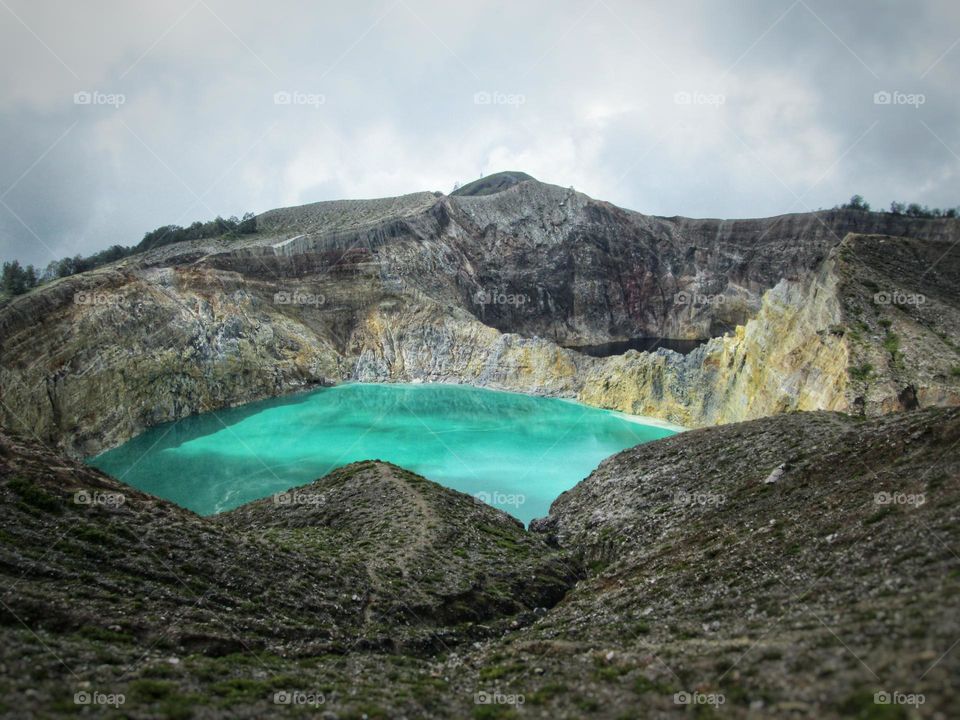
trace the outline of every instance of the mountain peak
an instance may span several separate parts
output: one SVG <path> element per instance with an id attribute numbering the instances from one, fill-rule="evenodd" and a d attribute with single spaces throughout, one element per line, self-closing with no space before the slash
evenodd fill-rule
<path id="1" fill-rule="evenodd" d="M 526 173 L 518 171 L 504 171 L 482 177 L 459 188 L 449 194 L 456 196 L 474 196 L 489 195 L 501 192 L 522 182 L 529 181 L 536 181 L 533 177 Z"/>

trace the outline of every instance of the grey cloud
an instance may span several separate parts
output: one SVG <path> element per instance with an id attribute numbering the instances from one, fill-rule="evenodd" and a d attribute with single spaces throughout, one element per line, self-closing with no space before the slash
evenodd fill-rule
<path id="1" fill-rule="evenodd" d="M 944 206 L 959 205 L 960 103 L 954 81 L 960 61 L 960 26 L 960 5 L 943 0 L 904 4 L 866 2 L 675 2 L 448 3 L 431 0 L 393 0 L 336 6 L 291 1 L 265 6 L 252 2 L 107 3 L 91 6 L 6 0 L 39 39 L 1 7 L 0 56 L 10 72 L 0 77 L 0 195 L 32 232 L 0 204 L 0 255 L 45 265 L 55 255 L 88 253 L 115 243 L 130 244 L 155 226 L 337 197 L 390 195 L 422 189 L 445 191 L 482 173 L 513 167 L 641 211 L 699 216 L 758 216 L 832 205 L 859 191 L 878 206 L 897 198 Z M 925 94 L 921 107 L 874 105 L 878 89 Z M 73 93 L 84 90 L 124 94 L 120 107 L 74 105 Z M 722 106 L 677 104 L 678 91 L 723 95 Z M 274 104 L 278 91 L 323 98 L 321 103 Z M 37 158 L 74 122 L 72 132 L 38 163 Z M 477 92 L 515 100 L 475 104 Z M 14 189 L 6 190 L 36 162 Z"/>

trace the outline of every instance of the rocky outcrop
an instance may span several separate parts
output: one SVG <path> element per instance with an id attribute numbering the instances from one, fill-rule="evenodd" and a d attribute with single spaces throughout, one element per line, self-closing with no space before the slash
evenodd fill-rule
<path id="1" fill-rule="evenodd" d="M 214 522 L 254 542 L 266 541 L 273 545 L 320 559 L 335 556 L 348 567 L 363 566 L 370 586 L 361 596 L 366 619 L 386 633 L 379 641 L 385 646 L 397 643 L 398 637 L 388 629 L 395 625 L 409 625 L 416 635 L 435 631 L 449 643 L 458 642 L 457 628 L 465 624 L 478 625 L 530 621 L 534 610 L 554 606 L 583 573 L 575 562 L 528 533 L 518 520 L 468 495 L 446 489 L 414 473 L 384 462 L 355 463 L 303 487 L 217 515 Z M 443 644 L 434 639 L 434 650 L 443 651 Z"/>

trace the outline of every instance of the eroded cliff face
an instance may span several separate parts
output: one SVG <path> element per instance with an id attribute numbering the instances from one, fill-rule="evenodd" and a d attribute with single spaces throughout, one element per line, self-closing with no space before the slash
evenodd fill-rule
<path id="1" fill-rule="evenodd" d="M 86 454 L 123 441 L 152 425 L 202 412 L 287 392 L 338 378 L 337 355 L 325 338 L 300 321 L 292 320 L 265 303 L 259 289 L 233 273 L 162 268 L 133 274 L 114 270 L 61 280 L 52 287 L 20 299 L 5 310 L 3 360 L 0 369 L 5 424 Z"/>
<path id="2" fill-rule="evenodd" d="M 692 427 L 740 420 L 793 410 L 847 408 L 847 341 L 826 331 L 841 322 L 841 309 L 836 293 L 836 278 L 826 273 L 803 282 L 783 281 L 765 295 L 759 315 L 725 336 L 716 338 L 685 356 L 665 349 L 650 353 L 633 351 L 607 358 L 589 357 L 547 341 L 500 333 L 472 319 L 452 318 L 433 308 L 418 307 L 411 312 L 393 307 L 372 312 L 353 340 L 359 356 L 352 377 L 361 381 L 461 382 L 509 390 L 570 397 L 597 406 L 660 418 Z"/>
<path id="3" fill-rule="evenodd" d="M 940 241 L 960 239 L 960 222 L 911 219 L 887 214 L 852 211 L 827 211 L 749 220 L 664 218 L 641 215 L 569 190 L 527 181 L 493 196 L 441 199 L 435 210 L 439 237 L 455 252 L 451 270 L 466 300 L 483 291 L 526 299 L 521 303 L 502 302 L 480 305 L 475 314 L 485 323 L 502 331 L 546 338 L 568 347 L 636 337 L 711 338 L 743 324 L 758 312 L 763 294 L 783 279 L 799 279 L 817 271 L 845 235 L 869 233 Z M 723 302 L 694 302 L 699 298 L 723 297 Z"/>
<path id="4" fill-rule="evenodd" d="M 953 249 L 956 221 L 915 221 L 876 214 L 840 212 L 749 221 L 699 221 L 645 217 L 567 190 L 526 180 L 491 196 L 446 197 L 423 193 L 382 201 L 346 201 L 273 211 L 261 217 L 261 234 L 233 241 L 199 241 L 161 248 L 86 274 L 51 283 L 0 308 L 2 424 L 87 455 L 123 441 L 151 425 L 252 400 L 342 381 L 454 382 L 563 397 L 696 427 L 796 410 L 831 409 L 874 414 L 901 407 L 960 403 L 957 351 L 960 261 Z M 713 339 L 686 356 L 663 350 L 595 359 L 561 346 L 571 341 L 601 342 L 649 334 Z M 891 226 L 899 223 L 921 239 L 851 236 L 839 244 L 834 231 L 847 226 Z M 882 305 L 872 296 L 883 291 L 929 295 L 925 303 Z"/>
<path id="5" fill-rule="evenodd" d="M 758 316 L 723 337 L 716 338 L 682 359 L 673 353 L 628 355 L 609 359 L 597 375 L 584 385 L 579 398 L 586 402 L 635 413 L 663 417 L 691 427 L 739 421 L 795 410 L 846 410 L 849 404 L 846 397 L 848 352 L 845 341 L 828 333 L 827 328 L 840 322 L 840 308 L 835 293 L 835 280 L 828 272 L 802 282 L 783 281 L 765 294 Z"/>
<path id="6" fill-rule="evenodd" d="M 607 358 L 588 357 L 545 340 L 500 333 L 469 318 L 449 316 L 437 308 L 419 309 L 411 315 L 396 307 L 374 310 L 353 340 L 359 357 L 352 377 L 364 381 L 462 382 L 511 390 L 571 397 L 592 405 L 659 418 L 690 427 L 740 421 L 796 410 L 835 410 L 876 414 L 909 407 L 960 404 L 960 388 L 954 368 L 960 367 L 960 357 L 949 339 L 957 336 L 957 299 L 947 284 L 928 283 L 928 300 L 918 305 L 886 304 L 874 297 L 875 255 L 889 256 L 888 245 L 902 250 L 895 275 L 882 281 L 889 293 L 920 294 L 914 285 L 929 256 L 946 249 L 945 243 L 850 235 L 814 273 L 797 280 L 783 279 L 765 293 L 756 316 L 726 335 L 712 339 L 686 356 L 665 350 L 649 353 L 631 352 Z M 890 335 L 901 332 L 910 339 L 897 358 L 889 357 Z M 884 336 L 875 334 L 864 322 L 864 313 L 893 316 L 893 320 L 873 319 L 874 327 L 885 327 Z M 860 372 L 865 358 L 875 358 L 876 365 L 865 379 Z M 949 277 L 958 267 L 950 260 L 938 277 Z"/>

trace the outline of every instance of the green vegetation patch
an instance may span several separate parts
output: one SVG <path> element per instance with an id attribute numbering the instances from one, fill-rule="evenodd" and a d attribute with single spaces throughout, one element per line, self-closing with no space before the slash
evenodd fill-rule
<path id="1" fill-rule="evenodd" d="M 59 498 L 38 487 L 33 483 L 22 478 L 14 477 L 7 484 L 20 498 L 25 505 L 42 511 L 59 514 L 63 511 L 63 505 Z"/>

